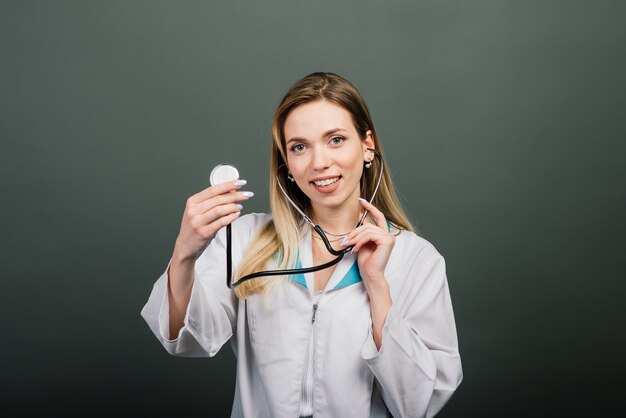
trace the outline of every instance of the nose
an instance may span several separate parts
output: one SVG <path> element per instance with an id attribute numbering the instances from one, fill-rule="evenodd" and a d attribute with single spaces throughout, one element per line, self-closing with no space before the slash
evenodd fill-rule
<path id="1" fill-rule="evenodd" d="M 315 147 L 312 153 L 312 157 L 311 166 L 313 170 L 318 171 L 323 171 L 331 165 L 331 160 L 326 150 L 322 147 Z"/>

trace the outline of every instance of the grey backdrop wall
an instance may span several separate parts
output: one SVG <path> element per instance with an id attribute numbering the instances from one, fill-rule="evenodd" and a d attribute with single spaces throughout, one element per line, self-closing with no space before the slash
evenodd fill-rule
<path id="1" fill-rule="evenodd" d="M 0 158 L 3 230 L 0 236 L 2 275 L 2 404 L 16 412 L 42 409 L 47 416 L 114 413 L 131 416 L 228 416 L 234 387 L 234 357 L 228 346 L 212 359 L 181 359 L 168 356 L 139 316 L 152 285 L 167 265 L 178 230 L 186 198 L 208 186 L 209 169 L 221 162 L 236 163 L 256 196 L 245 205 L 244 212 L 267 212 L 267 156 L 271 115 L 281 96 L 294 81 L 313 71 L 332 71 L 347 77 L 362 91 L 371 108 L 398 191 L 421 235 L 433 243 L 445 257 L 466 378 L 440 416 L 550 416 L 558 411 L 599 416 L 624 395 L 624 271 L 625 147 L 626 2 L 618 1 L 236 1 L 0 1 L 0 6 Z"/>

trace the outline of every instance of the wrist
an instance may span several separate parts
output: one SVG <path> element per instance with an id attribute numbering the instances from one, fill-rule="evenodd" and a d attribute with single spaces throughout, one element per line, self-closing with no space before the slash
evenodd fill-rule
<path id="1" fill-rule="evenodd" d="M 172 256 L 172 263 L 180 266 L 189 268 L 195 265 L 197 258 L 195 255 L 188 255 L 180 252 L 175 249 Z"/>
<path id="2" fill-rule="evenodd" d="M 364 282 L 366 288 L 369 292 L 370 290 L 375 292 L 388 291 L 389 287 L 388 283 L 384 276 L 377 276 L 375 277 L 367 278 Z"/>

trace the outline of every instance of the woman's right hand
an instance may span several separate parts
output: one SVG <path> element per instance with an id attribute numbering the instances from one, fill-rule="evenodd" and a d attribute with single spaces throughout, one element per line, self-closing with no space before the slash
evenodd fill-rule
<path id="1" fill-rule="evenodd" d="M 227 182 L 209 187 L 188 198 L 181 224 L 181 228 L 174 249 L 174 258 L 180 261 L 195 261 L 209 244 L 219 229 L 231 223 L 239 217 L 242 206 L 236 202 L 246 200 L 253 196 L 253 192 L 239 192 L 239 188 L 246 184 L 245 179 Z"/>

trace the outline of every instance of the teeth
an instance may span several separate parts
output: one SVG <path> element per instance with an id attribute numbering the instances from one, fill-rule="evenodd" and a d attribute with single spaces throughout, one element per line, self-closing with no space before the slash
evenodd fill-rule
<path id="1" fill-rule="evenodd" d="M 319 186 L 326 186 L 335 183 L 337 180 L 338 182 L 339 177 L 334 177 L 336 178 L 322 180 L 320 181 L 316 181 L 313 183 Z"/>

